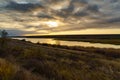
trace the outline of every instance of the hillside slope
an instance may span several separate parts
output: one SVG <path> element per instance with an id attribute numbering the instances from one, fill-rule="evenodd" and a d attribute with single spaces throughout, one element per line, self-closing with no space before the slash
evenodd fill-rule
<path id="1" fill-rule="evenodd" d="M 0 80 L 119 80 L 120 78 L 120 50 L 110 49 L 102 49 L 92 48 L 74 47 L 60 46 L 41 44 L 34 44 L 30 42 L 15 40 L 9 39 L 5 39 L 7 40 L 0 39 Z"/>

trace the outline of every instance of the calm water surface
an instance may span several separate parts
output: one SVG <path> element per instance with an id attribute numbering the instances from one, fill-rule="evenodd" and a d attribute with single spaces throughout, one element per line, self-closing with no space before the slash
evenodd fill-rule
<path id="1" fill-rule="evenodd" d="M 77 46 L 90 47 L 104 48 L 111 48 L 120 49 L 120 45 L 109 44 L 99 43 L 83 42 L 81 41 L 69 41 L 57 40 L 50 38 L 15 38 L 20 40 L 25 39 L 26 41 L 30 41 L 34 43 L 40 42 L 39 43 L 55 44 L 58 45 L 58 44 L 61 45 L 73 46 Z"/>

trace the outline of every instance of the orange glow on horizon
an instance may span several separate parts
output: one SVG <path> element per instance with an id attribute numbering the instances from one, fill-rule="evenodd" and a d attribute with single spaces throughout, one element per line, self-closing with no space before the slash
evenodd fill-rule
<path id="1" fill-rule="evenodd" d="M 91 34 L 120 34 L 120 29 L 87 29 L 85 30 L 71 31 L 66 31 L 58 32 L 54 32 L 46 34 L 27 34 L 23 36 L 33 36 L 46 35 L 78 35 Z"/>

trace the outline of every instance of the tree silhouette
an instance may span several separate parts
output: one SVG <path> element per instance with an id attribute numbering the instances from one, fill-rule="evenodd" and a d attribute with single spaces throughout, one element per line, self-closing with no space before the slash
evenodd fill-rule
<path id="1" fill-rule="evenodd" d="M 7 45 L 7 40 L 8 32 L 7 34 L 6 30 L 2 30 L 0 33 L 1 37 L 0 42 L 0 50 L 3 51 L 4 51 L 4 47 L 8 46 Z"/>
<path id="2" fill-rule="evenodd" d="M 6 30 L 2 30 L 4 31 L 1 31 L 1 36 L 2 38 L 6 38 L 8 36 L 8 32 L 7 34 Z"/>

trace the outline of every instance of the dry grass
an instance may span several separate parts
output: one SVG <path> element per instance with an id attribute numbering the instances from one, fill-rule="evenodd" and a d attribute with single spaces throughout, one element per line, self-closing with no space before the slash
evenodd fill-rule
<path id="1" fill-rule="evenodd" d="M 118 80 L 120 77 L 120 50 L 110 49 L 104 49 L 92 48 L 74 47 L 62 46 L 56 45 L 58 46 L 52 45 L 48 45 L 44 44 L 44 45 L 39 44 L 35 44 L 28 42 L 15 40 L 6 41 L 8 42 L 8 44 L 2 51 L 3 51 L 5 55 L 0 57 L 4 58 L 5 59 L 0 59 L 0 64 L 3 64 L 0 67 L 1 72 L 0 72 L 2 79 L 3 80 L 47 80 Z M 8 45 L 11 46 L 12 47 L 7 47 Z M 20 67 L 16 67 L 16 63 L 18 66 Z"/>

